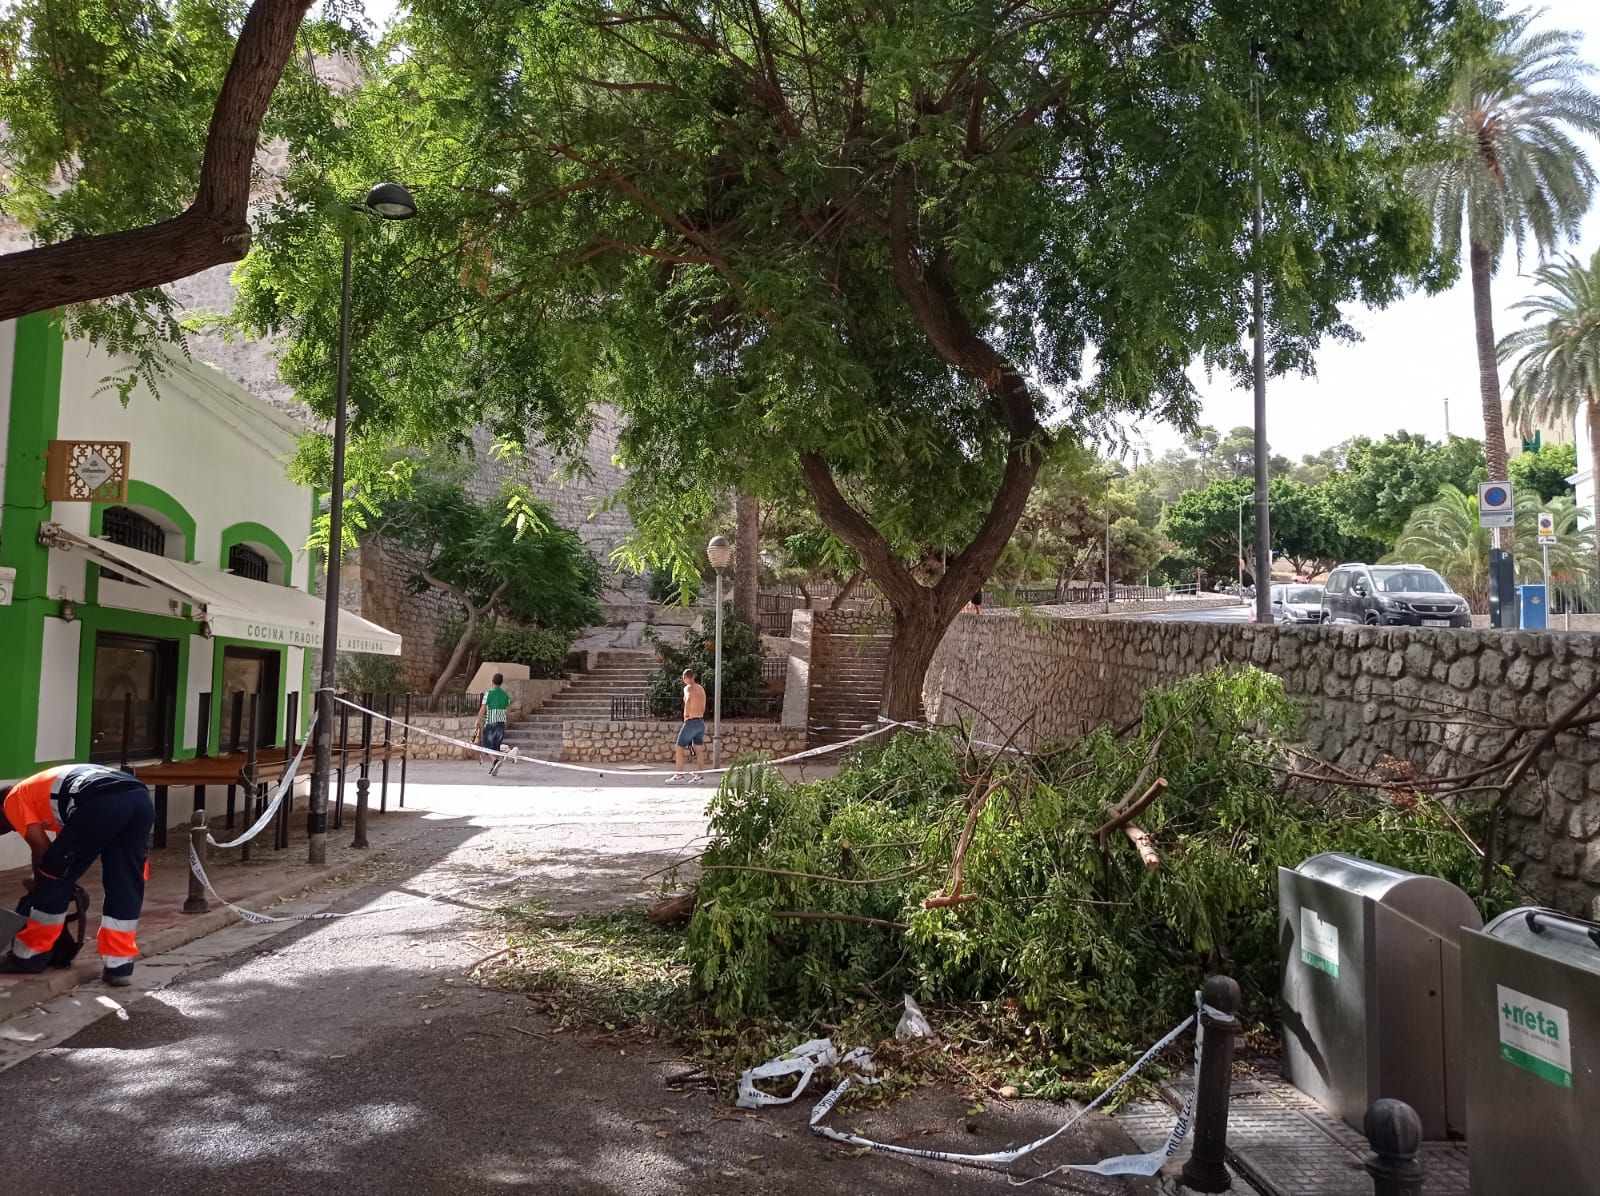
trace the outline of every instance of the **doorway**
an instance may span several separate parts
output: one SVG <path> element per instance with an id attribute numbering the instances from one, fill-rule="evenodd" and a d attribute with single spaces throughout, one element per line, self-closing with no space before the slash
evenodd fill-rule
<path id="1" fill-rule="evenodd" d="M 177 685 L 177 641 L 101 633 L 95 636 L 90 718 L 90 761 L 99 762 L 137 761 L 171 757 Z"/>
<path id="2" fill-rule="evenodd" d="M 278 717 L 280 690 L 280 653 L 275 650 L 228 646 L 223 651 L 219 740 L 222 752 L 245 750 L 249 740 L 249 720 L 250 694 L 259 695 L 257 735 L 257 747 L 268 747 L 278 742 Z M 233 735 L 235 694 L 243 694 L 237 739 Z"/>

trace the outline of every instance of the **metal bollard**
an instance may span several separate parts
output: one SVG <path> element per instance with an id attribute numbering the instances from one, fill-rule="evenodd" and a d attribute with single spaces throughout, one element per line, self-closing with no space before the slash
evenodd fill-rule
<path id="1" fill-rule="evenodd" d="M 187 914 L 207 913 L 209 906 L 201 881 L 191 865 L 189 869 L 188 884 L 188 892 L 181 911 Z M 190 832 L 191 849 L 204 861 L 206 854 L 208 828 L 204 809 L 198 809 L 192 812 Z"/>
<path id="2" fill-rule="evenodd" d="M 352 848 L 365 849 L 369 847 L 367 832 L 367 823 L 370 780 L 365 774 L 357 779 L 356 786 L 357 791 L 354 823 L 355 827 Z"/>
<path id="3" fill-rule="evenodd" d="M 1422 1120 L 1412 1107 L 1399 1099 L 1381 1098 L 1373 1103 L 1365 1114 L 1363 1129 L 1374 1152 L 1367 1156 L 1364 1165 L 1373 1182 L 1374 1196 L 1421 1196 L 1426 1170 L 1418 1154 L 1422 1136 Z"/>
<path id="4" fill-rule="evenodd" d="M 1204 1030 L 1197 1086 L 1193 1152 L 1180 1171 L 1182 1184 L 1191 1191 L 1203 1193 L 1227 1192 L 1232 1185 L 1225 1161 L 1228 1114 L 1236 1036 L 1241 1025 L 1237 1016 L 1241 1003 L 1240 987 L 1230 976 L 1212 976 L 1206 981 L 1202 996 L 1207 1009 L 1199 1014 Z"/>

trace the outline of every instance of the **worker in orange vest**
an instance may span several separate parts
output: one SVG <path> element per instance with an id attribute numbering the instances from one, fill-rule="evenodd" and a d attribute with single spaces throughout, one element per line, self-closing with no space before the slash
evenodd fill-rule
<path id="1" fill-rule="evenodd" d="M 148 842 L 155 815 L 149 790 L 129 773 L 99 765 L 73 764 L 48 769 L 8 787 L 0 786 L 0 834 L 14 830 L 23 836 L 32 851 L 31 907 L 27 921 L 0 962 L 0 973 L 36 973 L 44 970 L 62 930 L 77 882 L 97 857 L 101 862 L 104 899 L 98 942 L 105 982 L 118 987 L 130 984 L 137 952 L 136 937 L 147 875 Z"/>

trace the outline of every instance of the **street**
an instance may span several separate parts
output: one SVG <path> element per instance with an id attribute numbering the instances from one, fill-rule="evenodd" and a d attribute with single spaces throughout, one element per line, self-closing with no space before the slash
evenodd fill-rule
<path id="1" fill-rule="evenodd" d="M 1244 603 L 1232 606 L 1191 609 L 1185 608 L 1172 611 L 1160 611 L 1135 615 L 1129 617 L 1175 622 L 1239 623 L 1248 621 L 1252 607 Z"/>
<path id="2" fill-rule="evenodd" d="M 558 914 L 639 902 L 660 883 L 641 881 L 702 834 L 708 789 L 663 788 L 658 781 L 524 767 L 493 782 L 471 763 L 434 762 L 415 765 L 411 800 L 416 833 L 370 865 L 359 883 L 270 911 L 361 910 L 465 885 L 519 876 L 518 882 L 352 919 L 261 927 L 239 924 L 140 966 L 140 992 L 87 987 L 50 1003 L 54 1031 L 28 1043 L 22 1061 L 5 1074 L 9 1140 L 29 1147 L 12 1159 L 9 1189 L 47 1196 L 88 1191 L 433 1194 L 498 1191 L 582 1193 L 928 1192 L 932 1173 L 944 1193 L 999 1192 L 1004 1176 L 873 1156 L 854 1160 L 808 1133 L 804 1119 L 814 1096 L 758 1114 L 734 1110 L 723 1093 L 667 1088 L 663 1078 L 684 1068 L 680 1053 L 634 1036 L 564 1032 L 532 1011 L 526 998 L 482 987 L 468 976 L 474 965 L 500 949 L 494 910 L 536 896 Z M 875 1135 L 940 1132 L 918 1143 L 957 1150 L 993 1149 L 1060 1124 L 1064 1107 L 1022 1101 L 975 1122 L 962 1094 L 925 1090 L 880 1113 L 853 1113 L 849 1123 Z M 1110 1121 L 1094 1120 L 1051 1149 L 1049 1162 L 1123 1152 L 1133 1145 Z M 1045 1184 L 1055 1190 L 1104 1193 L 1154 1190 L 1152 1185 L 1088 1179 Z M 0 1026 L 15 1047 L 20 1019 Z"/>

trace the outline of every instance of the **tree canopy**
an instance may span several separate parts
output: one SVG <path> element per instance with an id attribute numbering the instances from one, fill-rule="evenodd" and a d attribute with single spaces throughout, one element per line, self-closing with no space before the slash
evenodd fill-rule
<path id="1" fill-rule="evenodd" d="M 1312 0 L 1276 5 L 1269 23 L 1251 5 L 1180 0 L 1060 10 L 1017 1 L 980 9 L 954 2 L 867 9 L 813 1 L 762 7 L 728 0 L 519 5 L 418 0 L 365 87 L 305 115 L 286 192 L 243 271 L 255 325 L 291 335 L 285 370 L 301 392 L 326 404 L 336 232 L 321 209 L 388 175 L 412 185 L 422 209 L 412 228 L 364 245 L 354 395 L 359 435 L 440 433 L 471 419 L 563 437 L 599 396 L 621 405 L 644 563 L 666 551 L 672 531 L 738 480 L 765 494 L 802 489 L 895 608 L 900 645 L 887 692 L 904 714 L 943 626 L 992 569 L 1026 503 L 1051 417 L 1084 432 L 1130 410 L 1184 419 L 1192 409 L 1191 361 L 1244 375 L 1251 147 L 1247 104 L 1253 66 L 1263 76 L 1262 173 L 1271 219 L 1259 263 L 1268 274 L 1274 369 L 1304 367 L 1321 337 L 1344 334 L 1340 302 L 1384 302 L 1433 267 L 1426 214 L 1401 184 L 1413 139 L 1431 128 L 1445 96 L 1444 66 L 1460 32 L 1448 0 L 1365 0 L 1337 14 Z M 954 549 L 937 584 L 919 582 L 907 563 L 929 541 Z"/>
<path id="2" fill-rule="evenodd" d="M 1477 483 L 1486 479 L 1482 445 L 1478 441 L 1452 436 L 1444 442 L 1435 442 L 1422 435 L 1403 431 L 1376 440 L 1364 437 L 1355 438 L 1344 447 L 1344 470 L 1332 475 L 1327 484 L 1334 509 L 1345 531 L 1393 544 L 1413 511 L 1435 499 L 1444 485 L 1475 492 Z"/>

